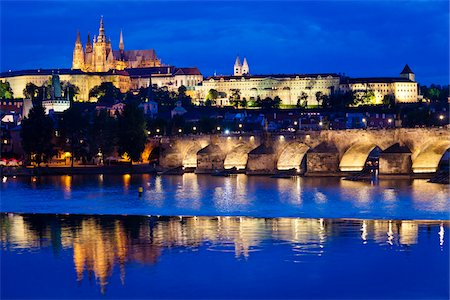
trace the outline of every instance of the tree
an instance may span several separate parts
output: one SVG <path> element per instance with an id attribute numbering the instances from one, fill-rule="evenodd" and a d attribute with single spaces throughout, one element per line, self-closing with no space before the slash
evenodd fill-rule
<path id="1" fill-rule="evenodd" d="M 103 82 L 98 86 L 96 86 L 91 89 L 89 93 L 89 97 L 93 97 L 97 98 L 99 102 L 111 103 L 112 104 L 119 102 L 122 100 L 123 96 L 119 89 L 118 88 L 114 86 L 112 82 Z"/>
<path id="2" fill-rule="evenodd" d="M 383 105 L 384 105 L 388 108 L 393 108 L 395 105 L 395 96 L 392 94 L 388 94 L 383 97 Z"/>
<path id="3" fill-rule="evenodd" d="M 33 83 L 29 82 L 28 84 L 27 82 L 25 89 L 24 87 L 23 93 L 26 99 L 31 99 L 33 100 L 37 98 L 38 94 L 38 86 L 37 86 Z"/>
<path id="4" fill-rule="evenodd" d="M 273 99 L 267 96 L 266 98 L 262 100 L 258 97 L 255 103 L 256 106 L 261 108 L 265 110 L 276 109 L 274 108 L 279 108 L 279 107 L 281 103 L 281 99 L 277 96 Z"/>
<path id="5" fill-rule="evenodd" d="M 300 96 L 297 101 L 297 107 L 306 107 L 307 105 L 308 94 L 306 92 L 302 92 Z"/>
<path id="6" fill-rule="evenodd" d="M 53 138 L 53 123 L 50 117 L 46 115 L 44 107 L 40 104 L 36 104 L 33 108 L 30 109 L 28 116 L 23 119 L 21 126 L 21 130 L 22 146 L 30 161 L 35 161 L 39 167 L 42 162 L 47 162 L 51 157 L 53 153 L 52 136 Z"/>
<path id="7" fill-rule="evenodd" d="M 97 153 L 101 153 L 103 161 L 104 159 L 112 154 L 117 143 L 117 122 L 115 118 L 110 116 L 107 110 L 100 110 L 98 113 L 94 114 L 91 127 L 90 128 L 90 151 L 92 156 L 96 155 Z"/>
<path id="8" fill-rule="evenodd" d="M 183 107 L 187 108 L 191 106 L 192 106 L 192 101 L 191 97 L 186 94 L 187 88 L 183 85 L 181 85 L 178 89 L 178 95 L 177 97 L 179 101 L 181 101 Z"/>
<path id="9" fill-rule="evenodd" d="M 71 165 L 73 168 L 74 160 L 75 158 L 79 159 L 86 160 L 89 152 L 88 127 L 88 120 L 87 115 L 85 115 L 80 106 L 73 104 L 68 110 L 64 111 L 60 125 L 61 133 L 64 143 L 69 145 L 69 149 L 71 153 Z M 96 136 L 93 136 L 93 140 L 97 138 Z"/>
<path id="10" fill-rule="evenodd" d="M 13 92 L 10 86 L 9 82 L 5 81 L 6 82 L 0 81 L 0 99 L 12 99 L 13 97 Z"/>
<path id="11" fill-rule="evenodd" d="M 71 83 L 68 81 L 63 81 L 61 85 L 62 87 L 63 92 L 63 96 L 73 102 L 75 98 L 75 96 L 79 94 L 80 93 L 80 89 L 75 85 Z"/>
<path id="12" fill-rule="evenodd" d="M 354 97 L 354 105 L 365 105 L 369 104 L 374 103 L 375 99 L 375 94 L 373 90 L 367 89 L 364 91 L 356 91 L 353 93 Z"/>
<path id="13" fill-rule="evenodd" d="M 215 104 L 217 99 L 219 96 L 219 95 L 218 91 L 214 89 L 210 89 L 208 92 L 207 96 L 206 94 L 206 99 L 208 102 L 208 99 L 213 106 Z"/>
<path id="14" fill-rule="evenodd" d="M 354 99 L 353 94 L 352 92 L 346 92 L 344 93 L 334 93 L 329 96 L 324 97 L 322 104 L 323 107 L 327 108 L 342 109 L 351 105 L 354 103 Z"/>
<path id="15" fill-rule="evenodd" d="M 119 117 L 119 134 L 118 138 L 119 154 L 125 154 L 126 152 L 132 161 L 140 161 L 142 152 L 144 151 L 147 137 L 146 123 L 143 110 L 138 105 L 136 102 L 130 102 L 125 107 L 122 114 Z"/>
<path id="16" fill-rule="evenodd" d="M 315 97 L 316 95 L 316 99 L 318 106 L 321 106 L 324 99 L 324 95 L 321 91 L 317 91 L 319 92 L 316 92 Z"/>

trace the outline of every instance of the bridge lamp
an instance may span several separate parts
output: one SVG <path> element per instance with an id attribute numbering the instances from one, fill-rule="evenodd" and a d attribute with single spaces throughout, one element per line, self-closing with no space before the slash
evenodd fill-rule
<path id="1" fill-rule="evenodd" d="M 178 128 L 178 132 L 181 133 L 182 131 L 181 127 L 179 130 Z"/>
<path id="2" fill-rule="evenodd" d="M 221 130 L 221 127 L 219 126 L 217 126 L 216 130 L 219 131 Z"/>
<path id="3" fill-rule="evenodd" d="M 393 120 L 390 118 L 388 119 L 388 123 L 392 123 Z"/>
<path id="4" fill-rule="evenodd" d="M 319 122 L 319 126 L 322 126 L 323 124 L 323 122 Z"/>
<path id="5" fill-rule="evenodd" d="M 156 130 L 157 133 L 160 133 L 160 129 L 158 127 Z"/>
<path id="6" fill-rule="evenodd" d="M 363 123 L 366 123 L 367 121 L 364 117 L 362 120 Z"/>
<path id="7" fill-rule="evenodd" d="M 227 135 L 231 134 L 230 133 L 230 130 L 228 129 L 227 129 L 223 132 Z"/>
<path id="8" fill-rule="evenodd" d="M 298 122 L 296 121 L 294 121 L 294 125 L 297 126 L 298 124 Z"/>
<path id="9" fill-rule="evenodd" d="M 241 128 L 244 126 L 240 123 L 239 125 L 238 123 L 238 127 Z"/>
<path id="10" fill-rule="evenodd" d="M 196 131 L 197 129 L 195 125 L 192 129 L 194 130 L 192 131 Z"/>
<path id="11" fill-rule="evenodd" d="M 147 134 L 150 135 L 151 133 L 151 131 L 147 131 Z"/>
<path id="12" fill-rule="evenodd" d="M 440 116 L 439 114 L 439 118 L 441 121 L 444 120 L 445 116 L 441 114 Z"/>

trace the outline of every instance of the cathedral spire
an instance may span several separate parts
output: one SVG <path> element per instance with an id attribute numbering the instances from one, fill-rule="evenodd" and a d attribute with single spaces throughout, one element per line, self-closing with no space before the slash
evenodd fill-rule
<path id="1" fill-rule="evenodd" d="M 99 34 L 97 41 L 100 42 L 106 42 L 105 31 L 104 29 L 103 14 L 100 19 L 100 23 Z"/>
<path id="2" fill-rule="evenodd" d="M 88 32 L 86 45 L 92 45 L 91 42 L 90 33 Z"/>
<path id="3" fill-rule="evenodd" d="M 77 31 L 76 45 L 77 44 L 81 44 L 80 31 Z"/>
<path id="4" fill-rule="evenodd" d="M 120 51 L 124 52 L 122 51 L 124 51 L 124 47 L 123 36 L 122 29 L 120 32 L 120 38 L 119 47 Z"/>

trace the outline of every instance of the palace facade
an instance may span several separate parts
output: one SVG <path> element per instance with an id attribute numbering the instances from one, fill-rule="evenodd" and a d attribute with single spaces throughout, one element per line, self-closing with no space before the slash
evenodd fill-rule
<path id="1" fill-rule="evenodd" d="M 234 75 L 214 76 L 205 79 L 202 84 L 196 87 L 196 99 L 199 104 L 205 101 L 208 93 L 211 89 L 217 90 L 221 96 L 216 100 L 216 104 L 220 106 L 230 105 L 230 98 L 235 90 L 239 90 L 240 98 L 248 100 L 256 100 L 258 97 L 262 99 L 269 97 L 271 98 L 278 97 L 282 100 L 282 105 L 295 105 L 299 104 L 318 105 L 315 93 L 320 92 L 324 95 L 330 95 L 334 93 L 340 93 L 351 92 L 362 93 L 369 90 L 373 91 L 375 98 L 373 104 L 381 104 L 386 95 L 393 95 L 397 103 L 417 102 L 418 98 L 418 85 L 415 81 L 415 76 L 411 69 L 406 65 L 399 77 L 367 78 L 348 78 L 335 73 L 317 74 L 284 74 L 262 75 L 250 75 L 248 62 L 244 57 L 244 63 L 241 64 L 238 56 L 233 67 Z"/>

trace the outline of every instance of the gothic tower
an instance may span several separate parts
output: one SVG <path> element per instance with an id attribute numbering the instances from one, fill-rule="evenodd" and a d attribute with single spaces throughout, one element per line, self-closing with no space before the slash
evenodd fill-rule
<path id="1" fill-rule="evenodd" d="M 84 52 L 80 37 L 80 32 L 78 31 L 75 45 L 73 53 L 73 56 L 72 69 L 83 69 L 84 67 Z"/>
<path id="2" fill-rule="evenodd" d="M 249 74 L 249 67 L 246 59 L 244 56 L 244 58 L 241 70 L 242 71 L 242 75 L 246 75 Z"/>
<path id="3" fill-rule="evenodd" d="M 238 76 L 242 75 L 242 66 L 240 61 L 239 56 L 237 56 L 234 66 L 234 76 Z"/>
<path id="4" fill-rule="evenodd" d="M 100 20 L 100 23 L 99 34 L 97 38 L 94 42 L 93 55 L 93 62 L 94 70 L 92 71 L 99 72 L 104 72 L 108 71 L 107 62 L 107 50 L 108 44 L 105 33 L 103 19 L 103 15 Z"/>
<path id="5" fill-rule="evenodd" d="M 93 49 L 92 42 L 90 37 L 90 33 L 88 33 L 85 51 L 85 71 L 92 71 Z"/>

